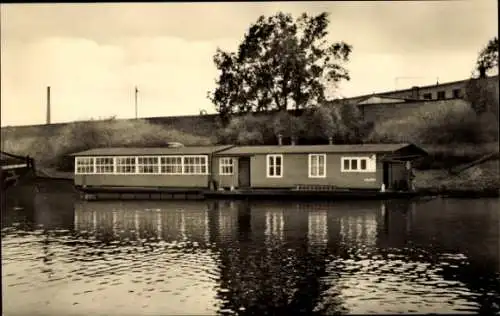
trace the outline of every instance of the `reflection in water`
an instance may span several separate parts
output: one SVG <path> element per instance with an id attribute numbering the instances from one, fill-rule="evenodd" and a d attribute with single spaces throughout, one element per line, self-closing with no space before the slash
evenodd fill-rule
<path id="1" fill-rule="evenodd" d="M 278 314 L 388 313 L 397 312 L 498 312 L 500 303 L 499 216 L 499 200 L 434 200 L 422 204 L 407 201 L 324 203 L 197 201 L 134 202 L 80 202 L 57 190 L 47 190 L 7 201 L 2 208 L 2 271 L 5 314 L 32 314 L 36 311 L 48 314 L 84 315 L 91 314 L 121 315 L 210 314 Z"/>
<path id="2" fill-rule="evenodd" d="M 280 209 L 270 209 L 266 211 L 265 215 L 266 223 L 266 227 L 265 234 L 268 241 L 275 240 L 282 241 L 284 237 L 284 222 L 283 209 L 279 208 Z"/>
<path id="3" fill-rule="evenodd" d="M 376 242 L 377 228 L 377 221 L 376 214 L 373 209 L 359 209 L 348 216 L 342 217 L 340 220 L 340 234 L 343 241 L 349 244 L 358 244 L 367 246 L 371 246 Z"/>
<path id="4" fill-rule="evenodd" d="M 308 239 L 311 250 L 315 248 L 322 248 L 327 245 L 328 234 L 327 215 L 327 211 L 323 209 L 315 211 L 310 211 L 308 215 Z"/>
<path id="5" fill-rule="evenodd" d="M 163 203 L 164 208 L 149 208 L 139 209 L 140 207 L 149 206 L 148 202 L 135 203 L 135 202 L 124 203 L 119 206 L 112 202 L 76 202 L 75 207 L 75 231 L 94 237 L 103 242 L 116 241 L 124 242 L 139 241 L 164 241 L 168 242 L 177 241 L 186 241 L 209 243 L 209 211 L 206 204 L 194 203 L 189 204 L 169 203 Z M 234 218 L 228 213 L 220 212 L 219 220 L 220 234 L 230 236 L 235 224 Z"/>

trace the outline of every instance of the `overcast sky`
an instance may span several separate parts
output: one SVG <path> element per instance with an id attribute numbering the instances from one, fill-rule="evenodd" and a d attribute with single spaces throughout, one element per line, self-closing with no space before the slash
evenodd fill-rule
<path id="1" fill-rule="evenodd" d="M 214 113 L 212 104 L 206 97 L 208 91 L 214 89 L 217 75 L 212 59 L 217 46 L 230 51 L 236 49 L 248 27 L 261 15 L 270 15 L 282 11 L 297 16 L 303 12 L 315 14 L 325 11 L 330 12 L 329 38 L 333 41 L 345 41 L 353 46 L 353 53 L 347 66 L 352 80 L 341 85 L 336 93 L 340 96 L 350 96 L 426 84 L 464 79 L 470 76 L 479 50 L 498 32 L 497 0 L 471 0 L 467 1 L 355 2 L 280 2 L 162 3 L 140 4 L 126 3 L 104 4 L 1 4 L 1 125 L 44 124 L 46 112 L 46 86 L 52 86 L 52 122 L 60 122 L 112 116 L 123 118 L 134 117 L 134 85 L 139 87 L 139 117 L 198 114 L 201 109 Z"/>

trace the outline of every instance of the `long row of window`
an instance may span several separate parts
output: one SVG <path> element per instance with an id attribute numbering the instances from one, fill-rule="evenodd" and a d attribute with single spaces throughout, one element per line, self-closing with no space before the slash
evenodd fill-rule
<path id="1" fill-rule="evenodd" d="M 130 156 L 128 157 L 76 157 L 75 164 L 75 170 L 76 174 L 159 174 L 182 175 L 204 175 L 208 174 L 208 161 L 207 156 L 154 156 L 136 157 Z"/>
<path id="2" fill-rule="evenodd" d="M 375 172 L 376 168 L 375 157 L 372 158 L 368 157 L 341 157 L 341 172 Z M 308 174 L 309 178 L 325 178 L 326 176 L 327 163 L 326 154 L 309 154 L 308 159 Z M 270 155 L 267 155 L 267 178 L 281 178 L 283 175 L 283 155 L 279 154 L 274 154 Z"/>
<path id="3" fill-rule="evenodd" d="M 452 89 L 451 92 L 450 98 L 462 98 L 463 96 L 463 91 L 460 89 Z M 442 90 L 440 91 L 438 91 L 435 98 L 439 100 L 446 99 L 446 91 Z M 430 93 L 425 93 L 423 94 L 423 98 L 427 100 L 431 100 L 433 99 L 433 95 L 430 91 Z"/>
<path id="4" fill-rule="evenodd" d="M 76 157 L 75 168 L 76 174 L 158 174 L 181 175 L 204 175 L 208 174 L 208 156 L 147 156 L 145 157 Z M 341 172 L 375 172 L 376 166 L 374 158 L 364 157 L 341 157 Z M 327 161 L 326 154 L 309 154 L 308 159 L 308 176 L 311 178 L 322 178 L 326 177 L 327 167 Z M 266 174 L 268 178 L 281 178 L 283 175 L 283 155 L 279 154 L 271 154 L 267 156 L 266 169 Z M 233 175 L 234 171 L 234 158 L 222 157 L 219 161 L 219 175 Z"/>

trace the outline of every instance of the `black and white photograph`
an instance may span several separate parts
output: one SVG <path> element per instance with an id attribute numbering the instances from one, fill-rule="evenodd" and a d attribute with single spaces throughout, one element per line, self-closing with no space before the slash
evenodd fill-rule
<path id="1" fill-rule="evenodd" d="M 295 1 L 19 3 L 0 3 L 1 165 L 1 250 L 2 316 L 337 315 L 436 314 L 500 314 L 500 182 L 498 1 L 488 0 L 404 1 Z"/>

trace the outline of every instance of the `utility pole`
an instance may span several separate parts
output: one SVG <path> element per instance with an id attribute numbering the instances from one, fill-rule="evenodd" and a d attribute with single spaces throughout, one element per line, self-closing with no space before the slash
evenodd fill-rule
<path id="1" fill-rule="evenodd" d="M 47 97 L 46 114 L 46 124 L 51 124 L 51 101 L 50 86 L 47 86 Z"/>
<path id="2" fill-rule="evenodd" d="M 135 117 L 137 120 L 138 116 L 138 93 L 139 91 L 136 85 L 135 90 Z"/>

